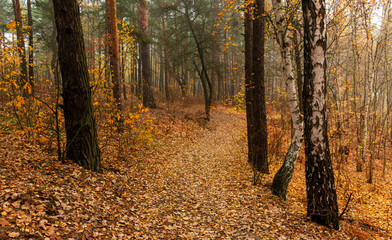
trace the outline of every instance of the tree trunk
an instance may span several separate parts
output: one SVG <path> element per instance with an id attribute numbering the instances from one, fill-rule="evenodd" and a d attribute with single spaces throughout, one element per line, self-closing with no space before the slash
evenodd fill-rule
<path id="1" fill-rule="evenodd" d="M 79 8 L 76 0 L 53 0 L 54 11 L 57 30 L 57 35 L 59 60 L 63 83 L 63 104 L 65 123 L 67 142 L 67 157 L 77 163 L 88 169 L 95 171 L 101 172 L 100 159 L 100 153 L 98 145 L 96 128 L 91 99 L 91 91 L 89 83 L 89 77 L 82 30 Z"/>
<path id="2" fill-rule="evenodd" d="M 137 79 L 136 90 L 136 94 L 139 100 L 142 99 L 142 66 L 141 53 L 140 44 L 138 44 L 138 51 L 139 55 L 137 59 Z"/>
<path id="3" fill-rule="evenodd" d="M 356 10 L 357 8 L 358 7 L 354 6 L 354 12 L 352 13 L 354 17 L 353 20 L 352 39 L 351 40 L 352 44 L 353 72 L 352 70 L 353 76 L 352 75 L 353 81 L 353 89 L 354 93 L 353 94 L 354 96 L 353 105 L 355 117 L 356 134 L 357 138 L 357 146 L 358 146 L 359 146 L 362 140 L 361 135 L 362 130 L 358 127 L 358 123 L 360 126 L 362 122 L 362 119 L 358 119 L 357 108 L 357 54 L 357 20 L 356 16 L 357 14 Z M 362 160 L 358 151 L 358 147 L 356 149 L 356 168 L 357 172 L 362 172 L 363 170 L 363 164 Z"/>
<path id="4" fill-rule="evenodd" d="M 322 225 L 331 226 L 335 229 L 339 229 L 338 208 L 336 190 L 334 180 L 334 176 L 329 147 L 327 131 L 326 102 L 326 59 L 325 55 L 326 51 L 326 29 L 325 14 L 326 12 L 324 0 L 303 0 L 304 32 L 304 87 L 303 91 L 305 132 L 305 149 L 306 161 L 305 165 L 307 194 L 307 214 L 311 220 Z"/>
<path id="5" fill-rule="evenodd" d="M 116 0 L 106 0 L 106 6 L 107 4 L 106 10 L 109 10 L 108 17 L 109 15 L 109 22 L 108 26 L 110 38 L 109 51 L 110 59 L 111 73 L 113 88 L 113 95 L 115 102 L 116 109 L 120 117 L 118 122 L 122 122 L 122 111 L 121 96 L 121 92 L 120 65 L 119 46 L 119 42 L 117 24 L 117 19 Z"/>
<path id="6" fill-rule="evenodd" d="M 277 30 L 277 39 L 280 46 L 280 51 L 283 64 L 283 75 L 285 80 L 287 92 L 287 100 L 292 121 L 292 138 L 290 147 L 286 154 L 283 164 L 275 176 L 271 188 L 273 194 L 278 196 L 286 201 L 286 194 L 288 185 L 291 180 L 296 162 L 301 148 L 303 136 L 303 121 L 300 112 L 297 96 L 295 80 L 293 72 L 290 51 L 290 44 L 288 40 L 283 12 L 283 6 L 280 0 L 272 0 L 274 15 L 274 19 Z"/>
<path id="7" fill-rule="evenodd" d="M 121 78 L 122 88 L 123 98 L 125 102 L 127 99 L 126 82 L 126 74 L 125 67 L 127 59 L 126 58 L 126 54 L 125 50 L 126 48 L 123 40 L 121 40 L 121 45 L 120 43 L 121 51 L 120 50 L 121 58 L 121 68 L 120 66 L 121 72 Z"/>
<path id="8" fill-rule="evenodd" d="M 167 48 L 166 31 L 165 20 L 166 14 L 164 13 L 163 12 L 161 17 L 162 19 L 162 29 L 163 35 L 164 61 L 164 84 L 166 101 L 169 101 L 170 97 L 169 81 L 168 76 L 169 78 L 168 71 L 168 63 Z M 163 1 L 161 0 L 161 5 L 163 8 Z"/>
<path id="9" fill-rule="evenodd" d="M 60 77 L 58 62 L 58 46 L 56 38 L 57 38 L 57 33 L 56 24 L 55 20 L 53 20 L 52 25 L 53 29 L 52 31 L 52 35 L 50 41 L 50 47 L 53 52 L 52 58 L 51 61 L 51 68 L 49 72 L 53 73 L 54 82 L 57 87 L 60 83 Z M 49 3 L 50 6 L 53 7 L 53 0 L 50 0 Z"/>
<path id="10" fill-rule="evenodd" d="M 143 35 L 140 44 L 140 48 L 142 67 L 142 72 L 143 92 L 142 90 L 143 98 L 143 106 L 150 108 L 156 108 L 156 104 L 154 99 L 152 87 L 151 70 L 150 55 L 149 48 L 149 44 L 146 39 L 148 34 L 148 19 L 147 2 L 145 0 L 138 2 L 138 15 L 139 25 Z"/>
<path id="11" fill-rule="evenodd" d="M 34 73 L 34 56 L 33 52 L 34 46 L 33 32 L 32 27 L 33 23 L 31 5 L 31 1 L 29 0 L 27 0 L 28 14 L 28 25 L 29 41 L 28 46 L 29 44 L 29 52 L 28 50 L 29 56 L 28 60 L 29 70 L 29 83 L 32 89 L 32 92 L 34 92 L 34 78 L 35 80 Z"/>
<path id="12" fill-rule="evenodd" d="M 219 22 L 218 17 L 220 9 L 219 8 L 219 0 L 214 0 L 213 4 L 214 12 L 214 37 L 213 35 L 214 42 L 214 46 L 213 61 L 215 78 L 217 81 L 217 92 L 216 99 L 218 100 L 222 100 L 223 98 L 223 85 L 221 68 L 220 57 L 220 44 L 219 42 L 221 37 L 220 35 Z"/>
<path id="13" fill-rule="evenodd" d="M 303 112 L 303 101 L 302 97 L 303 87 L 303 82 L 302 77 L 303 79 L 302 70 L 301 59 L 300 44 L 298 43 L 298 39 L 297 32 L 300 30 L 294 29 L 293 32 L 293 41 L 295 54 L 295 58 L 297 74 L 297 85 L 298 93 L 299 107 L 302 114 Z"/>
<path id="14" fill-rule="evenodd" d="M 17 42 L 18 52 L 20 60 L 20 75 L 18 84 L 21 89 L 22 93 L 26 96 L 28 92 L 26 90 L 25 85 L 28 81 L 27 65 L 26 56 L 24 37 L 23 35 L 22 16 L 20 2 L 19 0 L 12 0 L 15 18 L 17 35 Z"/>
<path id="15" fill-rule="evenodd" d="M 245 31 L 244 35 L 245 49 L 245 90 L 246 112 L 247 125 L 248 155 L 248 162 L 252 164 L 253 154 L 253 150 L 252 137 L 253 127 L 252 102 L 253 97 L 252 96 L 251 84 L 252 82 L 252 55 L 253 23 L 252 19 L 253 11 L 253 4 L 249 4 L 245 9 L 244 30 Z"/>
<path id="16" fill-rule="evenodd" d="M 182 1 L 185 5 L 185 16 L 193 38 L 195 42 L 198 57 L 200 61 L 201 69 L 199 69 L 197 63 L 193 59 L 193 63 L 202 83 L 205 102 L 205 113 L 206 115 L 205 120 L 210 122 L 210 112 L 212 105 L 213 100 L 214 88 L 213 83 L 210 78 L 207 67 L 206 60 L 204 53 L 205 50 L 194 28 L 194 22 L 192 22 L 187 3 L 185 0 Z"/>
<path id="17" fill-rule="evenodd" d="M 253 128 L 251 134 L 251 145 L 252 151 L 251 162 L 257 170 L 263 173 L 269 173 L 268 161 L 267 132 L 267 126 L 266 111 L 265 98 L 264 75 L 264 30 L 265 26 L 264 7 L 264 0 L 255 0 L 255 6 L 253 24 L 253 34 L 252 57 L 252 70 L 253 74 L 252 81 L 250 85 L 252 93 L 251 95 L 252 99 L 252 105 L 251 109 L 253 117 L 252 118 L 252 122 Z"/>

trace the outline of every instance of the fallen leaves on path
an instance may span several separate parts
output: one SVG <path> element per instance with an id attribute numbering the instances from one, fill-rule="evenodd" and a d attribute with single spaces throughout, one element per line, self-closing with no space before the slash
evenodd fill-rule
<path id="1" fill-rule="evenodd" d="M 364 230 L 353 223 L 342 222 L 342 230 L 336 231 L 319 226 L 308 221 L 306 216 L 303 166 L 299 163 L 288 194 L 288 202 L 283 202 L 271 195 L 268 185 L 272 180 L 273 175 L 263 176 L 261 185 L 252 185 L 253 173 L 246 160 L 246 155 L 241 149 L 243 134 L 245 130 L 244 115 L 226 108 L 214 109 L 211 123 L 204 125 L 199 119 L 198 112 L 193 107 L 183 112 L 177 112 L 175 117 L 162 110 L 151 111 L 154 118 L 157 141 L 151 146 L 132 150 L 132 156 L 125 154 L 131 146 L 123 146 L 124 151 L 122 159 L 116 159 L 115 147 L 109 143 L 103 150 L 104 174 L 99 174 L 88 171 L 72 163 L 62 164 L 56 161 L 56 157 L 44 153 L 35 145 L 14 134 L 1 133 L 0 166 L 0 239 L 147 239 L 361 239 L 385 236 L 385 232 L 375 229 Z M 272 163 L 273 172 L 277 170 L 279 163 Z"/>

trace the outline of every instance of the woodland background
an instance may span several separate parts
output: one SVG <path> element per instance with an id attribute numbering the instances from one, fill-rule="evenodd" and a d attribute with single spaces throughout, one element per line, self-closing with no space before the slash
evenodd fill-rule
<path id="1" fill-rule="evenodd" d="M 65 159 L 65 131 L 62 107 L 62 91 L 52 2 L 48 0 L 20 1 L 22 26 L 16 25 L 14 4 L 19 1 L 0 0 L 0 133 L 1 137 L 0 164 L 0 238 L 100 239 L 115 238 L 265 238 L 354 239 L 389 238 L 392 197 L 390 188 L 391 176 L 391 87 L 390 72 L 391 32 L 390 0 L 327 1 L 327 105 L 329 141 L 340 209 L 345 211 L 339 232 L 311 223 L 306 217 L 304 154 L 302 149 L 284 202 L 270 193 L 273 176 L 282 164 L 292 136 L 291 123 L 272 3 L 265 1 L 266 30 L 265 37 L 265 77 L 268 132 L 268 157 L 271 175 L 260 174 L 247 163 L 247 134 L 245 113 L 244 30 L 244 13 L 248 5 L 241 1 L 219 0 L 170 1 L 156 0 L 148 1 L 148 32 L 141 28 L 138 1 L 117 0 L 117 13 L 120 96 L 114 96 L 109 56 L 109 38 L 105 1 L 85 0 L 79 3 L 95 118 L 102 161 L 102 174 L 87 171 Z M 303 29 L 301 1 L 284 1 L 284 19 L 297 86 L 302 85 L 303 67 Z M 153 102 L 143 102 L 142 44 L 148 47 Z M 211 80 L 210 117 L 203 105 L 207 100 L 200 73 L 204 67 Z M 25 42 L 20 46 L 19 30 Z M 197 42 L 201 45 L 204 56 L 200 55 Z M 118 98 L 123 108 L 118 109 Z"/>

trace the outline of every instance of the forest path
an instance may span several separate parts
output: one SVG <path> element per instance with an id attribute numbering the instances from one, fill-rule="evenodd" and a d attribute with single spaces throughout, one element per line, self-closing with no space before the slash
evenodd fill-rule
<path id="1" fill-rule="evenodd" d="M 265 185 L 266 181 L 271 181 L 271 175 L 263 177 L 261 185 L 253 185 L 253 172 L 247 161 L 244 145 L 246 127 L 244 114 L 224 107 L 213 110 L 211 122 L 194 134 L 182 134 L 183 137 L 175 137 L 166 139 L 151 156 L 149 163 L 153 164 L 155 171 L 148 177 L 144 175 L 147 187 L 144 194 L 140 194 L 135 202 L 143 202 L 142 206 L 134 204 L 136 212 L 142 212 L 147 209 L 148 214 L 139 215 L 139 219 L 145 225 L 151 225 L 155 229 L 159 229 L 157 236 L 163 239 L 270 239 L 314 239 L 314 233 L 310 226 L 305 227 L 304 208 L 303 203 L 297 202 L 284 203 L 270 194 L 269 187 Z M 140 232 L 140 238 L 147 232 L 151 233 L 150 237 L 154 236 L 153 231 L 149 230 Z M 336 234 L 333 239 L 347 239 Z M 324 240 L 332 236 L 320 234 Z"/>
<path id="2" fill-rule="evenodd" d="M 252 213 L 250 209 L 246 209 L 246 205 L 251 204 L 250 200 L 245 197 L 250 194 L 256 200 L 258 190 L 255 188 L 250 192 L 239 195 L 242 189 L 251 185 L 251 176 L 244 174 L 243 168 L 248 168 L 246 160 L 241 157 L 238 150 L 240 146 L 238 140 L 244 127 L 244 116 L 228 109 L 220 109 L 215 111 L 210 122 L 196 134 L 179 138 L 178 137 L 166 139 L 149 162 L 159 163 L 156 166 L 157 174 L 155 180 L 151 179 L 152 191 L 147 191 L 148 199 L 152 199 L 148 204 L 150 208 L 156 208 L 163 229 L 169 232 L 168 237 L 174 235 L 183 238 L 214 238 L 228 236 L 243 236 L 252 237 L 256 236 L 251 228 L 253 224 L 249 223 L 249 217 Z M 155 194 L 160 191 L 160 195 Z M 252 208 L 257 207 L 257 203 Z"/>
<path id="3" fill-rule="evenodd" d="M 343 232 L 331 231 L 308 222 L 305 217 L 304 197 L 293 199 L 291 193 L 287 202 L 283 202 L 272 196 L 266 183 L 271 182 L 273 175 L 263 176 L 262 184 L 253 185 L 253 172 L 247 161 L 245 147 L 245 115 L 228 108 L 219 107 L 212 110 L 212 120 L 203 127 L 197 125 L 200 119 L 194 108 L 190 111 L 182 109 L 176 120 L 168 120 L 168 112 L 164 109 L 153 110 L 151 115 L 155 120 L 155 128 L 170 128 L 166 137 L 158 139 L 153 145 L 134 152 L 132 144 L 126 145 L 121 158 L 117 158 L 118 142 L 113 139 L 105 143 L 105 135 L 101 134 L 101 144 L 104 172 L 100 174 L 89 171 L 71 162 L 64 164 L 60 163 L 54 154 L 46 153 L 33 141 L 27 141 L 19 134 L 0 131 L 0 239 L 8 239 L 12 236 L 18 236 L 23 239 L 217 239 L 351 239 Z"/>
<path id="4" fill-rule="evenodd" d="M 162 167 L 161 181 L 165 187 L 163 201 L 173 203 L 165 207 L 162 212 L 174 212 L 167 217 L 173 217 L 178 219 L 178 229 L 188 229 L 185 237 L 206 236 L 214 238 L 229 235 L 234 236 L 235 231 L 244 231 L 250 227 L 246 220 L 250 213 L 236 211 L 243 208 L 241 200 L 246 196 L 240 196 L 241 199 L 237 198 L 239 189 L 244 187 L 240 184 L 245 180 L 249 185 L 249 176 L 244 176 L 238 171 L 242 165 L 247 166 L 246 159 L 243 163 L 238 153 L 239 146 L 237 142 L 240 135 L 240 127 L 243 120 L 243 116 L 218 110 L 207 127 L 194 139 L 178 139 L 170 144 L 168 149 L 164 148 L 167 158 Z M 235 228 L 229 230 L 231 224 Z"/>

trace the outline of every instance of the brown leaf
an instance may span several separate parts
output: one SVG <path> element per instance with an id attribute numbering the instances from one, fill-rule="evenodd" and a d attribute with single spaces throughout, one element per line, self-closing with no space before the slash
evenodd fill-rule
<path id="1" fill-rule="evenodd" d="M 0 218 L 0 226 L 4 227 L 5 226 L 10 225 L 10 223 L 4 218 Z"/>
<path id="2" fill-rule="evenodd" d="M 83 232 L 83 236 L 82 239 L 85 240 L 93 240 L 94 239 L 92 233 L 86 230 Z"/>
<path id="3" fill-rule="evenodd" d="M 12 238 L 16 238 L 20 236 L 20 233 L 18 232 L 12 232 L 7 235 Z"/>

